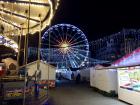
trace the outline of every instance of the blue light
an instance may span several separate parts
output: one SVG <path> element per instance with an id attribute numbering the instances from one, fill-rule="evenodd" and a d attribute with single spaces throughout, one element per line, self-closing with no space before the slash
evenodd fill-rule
<path id="1" fill-rule="evenodd" d="M 52 33 L 50 37 L 50 48 L 46 47 L 47 48 L 42 48 L 41 53 L 42 58 L 43 60 L 49 62 L 47 61 L 51 60 L 51 62 L 59 65 L 64 65 L 66 67 L 72 67 L 77 68 L 81 66 L 81 62 L 83 62 L 88 55 L 89 51 L 89 46 L 88 41 L 84 33 L 78 28 L 72 25 L 68 24 L 57 24 L 48 29 L 44 34 L 42 38 L 45 38 L 43 44 L 42 42 L 42 46 L 44 43 L 44 45 L 49 43 L 49 39 L 48 35 L 50 32 Z M 67 51 L 66 49 L 64 53 L 64 48 L 61 46 L 65 43 L 69 45 Z M 57 67 L 61 67 L 63 66 L 59 66 Z M 50 59 L 49 57 L 50 55 Z"/>

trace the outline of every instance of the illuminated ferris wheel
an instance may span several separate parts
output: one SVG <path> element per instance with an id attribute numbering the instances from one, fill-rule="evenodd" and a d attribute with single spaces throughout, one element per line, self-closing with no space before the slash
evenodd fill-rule
<path id="1" fill-rule="evenodd" d="M 42 45 L 41 54 L 42 60 L 46 61 L 46 62 L 58 64 L 58 67 L 61 68 L 66 68 L 70 67 L 74 68 L 78 68 L 83 65 L 84 65 L 85 61 L 87 61 L 88 56 L 89 52 L 89 46 L 88 41 L 84 33 L 78 28 L 73 25 L 67 24 L 58 24 L 53 26 L 46 31 L 42 37 Z"/>

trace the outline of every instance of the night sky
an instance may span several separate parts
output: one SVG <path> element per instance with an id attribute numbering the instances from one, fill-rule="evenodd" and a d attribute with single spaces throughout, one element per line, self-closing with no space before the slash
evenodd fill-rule
<path id="1" fill-rule="evenodd" d="M 63 23 L 67 23 L 72 24 L 78 27 L 85 33 L 89 40 L 90 41 L 95 40 L 100 38 L 111 34 L 122 30 L 122 28 L 134 28 L 139 29 L 140 27 L 140 7 L 138 2 L 131 0 L 133 2 L 122 0 L 112 0 L 112 3 L 111 1 L 103 0 L 61 0 L 59 8 L 55 15 L 55 16 L 53 20 L 52 25 L 54 24 Z"/>

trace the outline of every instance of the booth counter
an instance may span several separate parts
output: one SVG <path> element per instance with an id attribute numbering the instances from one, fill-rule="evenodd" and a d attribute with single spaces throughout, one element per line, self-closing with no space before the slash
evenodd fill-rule
<path id="1" fill-rule="evenodd" d="M 139 102 L 140 98 L 140 66 L 135 66 L 131 67 L 128 67 L 118 68 L 118 85 L 119 83 L 118 88 L 118 98 L 121 100 L 134 105 L 140 105 L 140 100 Z"/>

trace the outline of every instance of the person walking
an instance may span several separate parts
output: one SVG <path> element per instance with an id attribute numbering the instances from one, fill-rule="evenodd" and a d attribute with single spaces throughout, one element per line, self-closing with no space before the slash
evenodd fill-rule
<path id="1" fill-rule="evenodd" d="M 76 79 L 76 83 L 79 84 L 81 79 L 81 77 L 80 73 L 78 73 Z"/>

